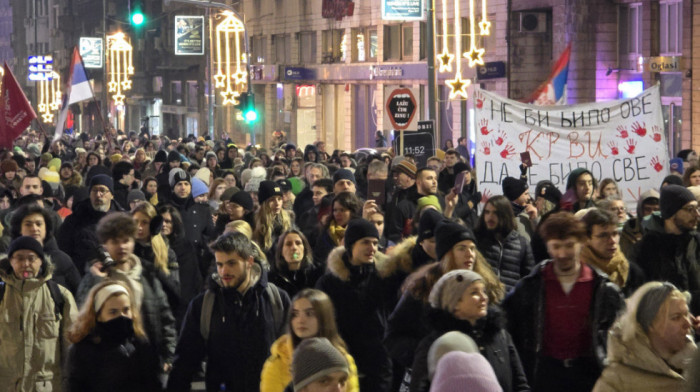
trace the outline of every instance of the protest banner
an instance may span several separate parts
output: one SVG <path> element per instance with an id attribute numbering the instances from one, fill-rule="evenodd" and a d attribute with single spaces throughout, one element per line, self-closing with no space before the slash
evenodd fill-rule
<path id="1" fill-rule="evenodd" d="M 520 153 L 529 151 L 533 165 L 528 172 L 528 182 L 532 190 L 540 180 L 551 180 L 564 194 L 569 172 L 579 167 L 587 168 L 598 181 L 610 177 L 616 181 L 626 203 L 631 207 L 643 192 L 652 188 L 658 189 L 664 177 L 669 174 L 669 159 L 661 106 L 659 85 L 646 90 L 636 97 L 630 99 L 563 106 L 536 106 L 508 99 L 487 91 L 477 89 L 474 94 L 476 133 L 476 165 L 478 185 L 485 197 L 502 194 L 501 182 L 506 177 L 520 177 Z"/>

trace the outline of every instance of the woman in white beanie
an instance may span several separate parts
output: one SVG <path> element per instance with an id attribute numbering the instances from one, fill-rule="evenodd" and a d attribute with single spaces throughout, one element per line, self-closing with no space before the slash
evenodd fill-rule
<path id="1" fill-rule="evenodd" d="M 611 329 L 607 344 L 607 360 L 609 364 L 604 370 L 594 388 L 593 392 L 620 391 L 648 392 L 657 391 L 685 391 L 689 371 L 698 371 L 689 366 L 693 355 L 697 350 L 692 334 L 695 318 L 690 314 L 688 306 L 689 298 L 670 283 L 649 282 L 639 288 L 627 301 L 627 310 Z"/>
<path id="2" fill-rule="evenodd" d="M 465 269 L 457 269 L 446 273 L 436 282 L 430 293 L 429 300 L 431 308 L 428 317 L 432 331 L 417 346 L 412 368 L 410 392 L 428 391 L 430 383 L 428 376 L 428 356 L 429 350 L 434 341 L 447 332 L 452 331 L 459 331 L 471 337 L 477 343 L 480 352 L 491 365 L 504 392 L 521 392 L 530 390 L 519 357 L 509 334 L 505 329 L 505 321 L 500 310 L 494 305 L 489 306 L 489 301 L 484 280 L 477 272 Z"/>

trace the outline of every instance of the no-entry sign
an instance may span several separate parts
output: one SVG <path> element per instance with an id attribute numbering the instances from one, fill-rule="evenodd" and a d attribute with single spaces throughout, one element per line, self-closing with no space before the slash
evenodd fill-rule
<path id="1" fill-rule="evenodd" d="M 387 97 L 385 109 L 389 122 L 394 130 L 417 130 L 417 123 L 415 116 L 418 110 L 418 106 L 413 89 L 405 88 L 399 88 L 391 90 Z"/>

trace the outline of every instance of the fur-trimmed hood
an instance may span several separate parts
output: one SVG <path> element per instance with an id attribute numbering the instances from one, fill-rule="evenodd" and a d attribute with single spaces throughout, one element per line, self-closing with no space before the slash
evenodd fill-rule
<path id="1" fill-rule="evenodd" d="M 51 279 L 54 271 L 55 267 L 49 255 L 45 253 L 44 257 L 44 261 L 37 277 L 29 280 L 35 280 L 42 284 Z M 1 280 L 10 284 L 14 281 L 19 280 L 14 274 L 8 257 L 4 257 L 4 258 L 0 260 L 0 280 Z"/>
<path id="2" fill-rule="evenodd" d="M 406 274 L 411 273 L 411 268 L 410 257 L 407 264 L 406 262 L 397 258 L 390 258 L 380 252 L 376 252 L 374 265 L 377 275 L 381 278 L 386 278 L 391 276 L 398 272 L 402 272 Z M 345 246 L 338 246 L 332 250 L 327 259 L 327 268 L 328 272 L 334 275 L 343 281 L 350 281 L 351 272 L 342 259 L 346 251 Z"/>
<path id="3" fill-rule="evenodd" d="M 413 266 L 412 253 L 414 248 L 417 244 L 417 236 L 411 236 L 406 238 L 394 247 L 389 258 L 389 262 L 408 268 L 412 271 L 414 269 Z"/>

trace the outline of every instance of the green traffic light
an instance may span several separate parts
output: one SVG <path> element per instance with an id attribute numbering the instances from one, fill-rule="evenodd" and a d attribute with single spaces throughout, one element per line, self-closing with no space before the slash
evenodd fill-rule
<path id="1" fill-rule="evenodd" d="M 139 11 L 135 11 L 131 16 L 131 20 L 134 25 L 138 26 L 142 25 L 145 21 L 145 17 L 143 13 Z"/>
<path id="2" fill-rule="evenodd" d="M 256 121 L 258 116 L 256 111 L 254 110 L 249 110 L 245 112 L 244 117 L 245 118 L 247 122 L 252 122 Z"/>

